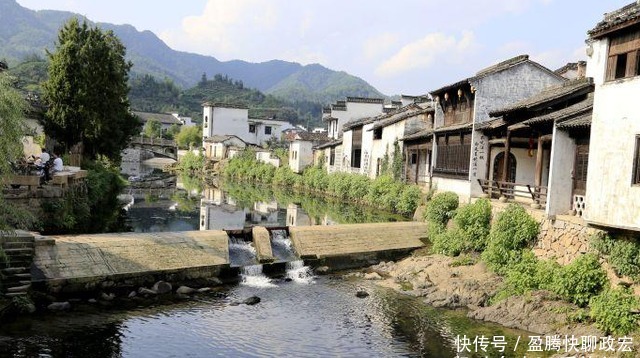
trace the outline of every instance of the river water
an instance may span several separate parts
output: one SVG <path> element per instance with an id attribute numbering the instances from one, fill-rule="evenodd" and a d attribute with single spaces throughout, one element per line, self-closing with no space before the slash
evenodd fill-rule
<path id="1" fill-rule="evenodd" d="M 25 318 L 15 322 L 0 324 L 0 357 L 332 357 L 456 357 L 456 336 L 485 337 L 505 336 L 510 345 L 505 356 L 523 357 L 522 347 L 516 354 L 512 349 L 519 336 L 525 338 L 524 333 L 467 319 L 463 311 L 438 310 L 424 305 L 420 299 L 375 286 L 371 282 L 339 276 L 312 277 L 301 280 L 285 280 L 282 276 L 243 281 L 239 284 L 222 287 L 219 291 L 199 294 L 189 300 L 128 309 L 97 308 L 87 304 L 75 304 L 72 312 Z M 224 189 L 157 190 L 136 194 L 129 211 L 129 225 L 136 231 L 235 229 L 248 225 L 321 225 L 346 222 L 389 221 L 403 220 L 397 216 L 337 203 L 329 203 L 317 198 L 301 197 L 248 186 L 227 185 Z M 251 306 L 237 303 L 251 296 L 261 297 L 261 303 Z M 490 347 L 490 354 L 467 352 L 461 356 L 501 356 Z M 369 297 L 357 298 L 355 292 L 365 290 Z"/>

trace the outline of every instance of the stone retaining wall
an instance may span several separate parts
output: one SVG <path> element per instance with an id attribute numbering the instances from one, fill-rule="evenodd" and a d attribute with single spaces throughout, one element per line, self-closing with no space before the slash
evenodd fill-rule
<path id="1" fill-rule="evenodd" d="M 554 220 L 546 219 L 542 220 L 538 240 L 535 246 L 534 251 L 537 257 L 545 259 L 554 259 L 562 265 L 568 264 L 581 255 L 589 252 L 589 243 L 592 236 L 602 231 L 588 226 L 579 219 L 567 218 L 569 219 L 558 219 Z"/>

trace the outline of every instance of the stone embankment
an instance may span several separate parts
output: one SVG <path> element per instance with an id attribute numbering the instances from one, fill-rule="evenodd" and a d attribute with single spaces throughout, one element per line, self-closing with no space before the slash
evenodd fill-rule
<path id="1" fill-rule="evenodd" d="M 510 328 L 523 330 L 543 335 L 548 334 L 601 335 L 594 326 L 568 324 L 568 315 L 577 310 L 576 306 L 553 298 L 550 294 L 540 291 L 525 297 L 512 297 L 489 306 L 489 299 L 497 293 L 503 279 L 489 271 L 482 262 L 466 266 L 455 266 L 455 259 L 439 255 L 429 255 L 427 256 L 413 256 L 397 262 L 383 262 L 369 268 L 369 272 L 360 275 L 367 279 L 378 280 L 379 284 L 407 294 L 423 297 L 425 302 L 432 306 L 451 309 L 464 308 L 469 310 L 468 315 L 471 318 L 497 323 Z"/>

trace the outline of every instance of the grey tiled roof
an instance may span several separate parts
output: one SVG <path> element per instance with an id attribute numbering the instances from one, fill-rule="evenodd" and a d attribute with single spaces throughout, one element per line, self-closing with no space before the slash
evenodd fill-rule
<path id="1" fill-rule="evenodd" d="M 452 126 L 443 127 L 433 130 L 434 133 L 444 133 L 460 131 L 468 129 L 470 129 L 473 127 L 473 123 L 463 123 L 465 124 L 450 125 Z"/>
<path id="2" fill-rule="evenodd" d="M 295 137 L 300 139 L 300 140 L 316 142 L 327 142 L 330 140 L 326 133 L 322 133 L 302 132 L 298 132 Z"/>
<path id="3" fill-rule="evenodd" d="M 575 117 L 580 116 L 587 114 L 591 115 L 593 107 L 593 96 L 589 95 L 586 99 L 582 101 L 570 106 L 547 114 L 535 117 L 525 121 L 521 124 L 529 125 L 533 125 L 547 123 L 551 123 L 555 121 L 562 121 L 571 119 Z"/>
<path id="4" fill-rule="evenodd" d="M 495 73 L 508 69 L 514 66 L 524 62 L 529 59 L 529 55 L 520 55 L 515 57 L 514 57 L 499 63 L 486 68 L 476 73 L 476 77 L 483 77 Z"/>
<path id="5" fill-rule="evenodd" d="M 415 104 L 411 104 L 396 110 L 381 117 L 373 127 L 372 130 L 388 126 L 396 123 L 408 118 L 428 113 L 435 111 L 431 105 L 423 107 Z"/>
<path id="6" fill-rule="evenodd" d="M 314 149 L 323 149 L 333 147 L 342 144 L 343 140 L 341 139 L 337 139 L 339 140 L 335 140 L 319 145 L 315 146 Z"/>
<path id="7" fill-rule="evenodd" d="M 592 111 L 590 111 L 575 117 L 559 123 L 556 125 L 560 129 L 565 129 L 583 128 L 587 128 L 591 126 L 592 115 Z"/>
<path id="8" fill-rule="evenodd" d="M 591 78 L 583 78 L 565 82 L 559 85 L 551 86 L 546 88 L 539 93 L 531 97 L 518 102 L 510 106 L 490 112 L 490 115 L 494 117 L 499 116 L 519 110 L 526 110 L 541 106 L 547 105 L 548 103 L 562 98 L 567 96 L 583 94 L 593 92 L 594 86 Z"/>
<path id="9" fill-rule="evenodd" d="M 244 105 L 231 103 L 215 102 L 205 102 L 201 105 L 204 107 L 210 107 L 227 108 L 244 109 L 248 109 L 248 107 Z"/>
<path id="10" fill-rule="evenodd" d="M 459 87 L 465 85 L 470 85 L 469 81 L 473 79 L 473 77 L 471 77 L 445 86 L 438 89 L 430 92 L 431 95 L 435 97 L 436 96 L 449 90 L 458 88 Z"/>
<path id="11" fill-rule="evenodd" d="M 156 113 L 142 112 L 134 111 L 133 113 L 140 118 L 145 122 L 153 119 L 163 124 L 172 125 L 170 124 L 183 125 L 177 118 L 170 114 L 162 113 Z"/>
<path id="12" fill-rule="evenodd" d="M 355 97 L 347 97 L 347 102 L 358 103 L 366 103 L 379 104 L 383 104 L 384 100 L 385 99 L 379 98 L 375 98 Z"/>
<path id="13" fill-rule="evenodd" d="M 408 141 L 420 139 L 427 138 L 433 135 L 433 130 L 431 129 L 424 129 L 414 133 L 408 134 L 400 140 L 407 141 Z"/>
<path id="14" fill-rule="evenodd" d="M 594 28 L 588 31 L 588 34 L 593 38 L 597 38 L 602 36 L 609 32 L 617 29 L 640 19 L 640 4 L 634 2 L 616 10 L 608 13 L 604 15 L 604 19 L 597 24 Z"/>

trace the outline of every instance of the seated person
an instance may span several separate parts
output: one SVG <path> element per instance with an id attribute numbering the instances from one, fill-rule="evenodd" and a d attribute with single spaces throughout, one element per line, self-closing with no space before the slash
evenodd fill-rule
<path id="1" fill-rule="evenodd" d="M 53 159 L 54 157 L 53 163 L 53 167 L 52 171 L 53 173 L 62 171 L 63 169 L 63 163 L 62 158 L 55 153 L 53 153 Z"/>

